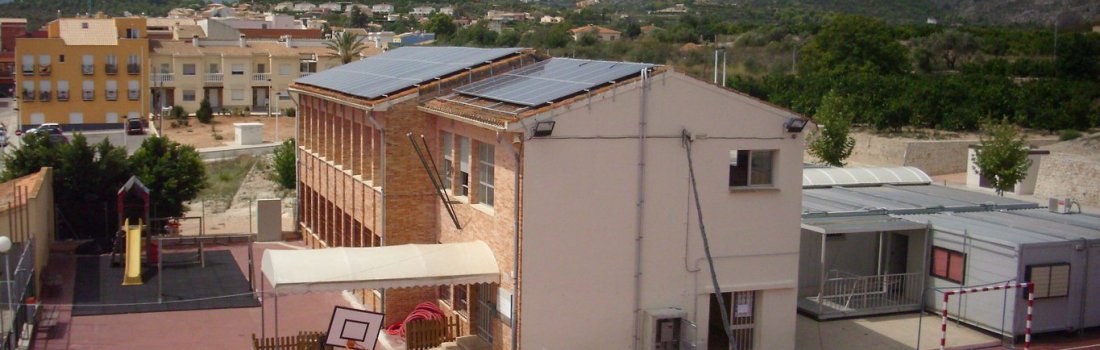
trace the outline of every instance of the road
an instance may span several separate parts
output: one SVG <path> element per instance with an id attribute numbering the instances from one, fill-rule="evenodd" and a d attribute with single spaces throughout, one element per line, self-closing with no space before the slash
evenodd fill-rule
<path id="1" fill-rule="evenodd" d="M 144 139 L 148 137 L 148 133 L 141 135 L 126 135 L 121 128 L 117 130 L 108 130 L 88 132 L 83 133 L 87 139 L 88 143 L 93 145 L 100 142 L 105 139 L 109 139 L 112 144 L 117 145 L 121 145 L 125 144 L 128 154 L 131 154 L 139 148 Z M 9 142 L 9 146 L 3 149 L 0 153 L 5 154 L 10 152 L 21 145 L 21 141 L 20 137 L 13 135 L 18 125 L 17 118 L 17 114 L 12 105 L 6 108 L 0 108 L 0 122 L 7 126 L 8 130 L 7 134 Z M 73 136 L 73 132 L 65 132 L 65 135 L 71 140 Z M 0 172 L 3 168 L 3 164 L 0 161 Z"/>

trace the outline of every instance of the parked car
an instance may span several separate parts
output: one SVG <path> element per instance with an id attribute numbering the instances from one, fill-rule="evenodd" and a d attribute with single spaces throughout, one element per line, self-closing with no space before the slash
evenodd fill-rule
<path id="1" fill-rule="evenodd" d="M 60 144 L 68 143 L 68 138 L 63 133 L 61 126 L 56 123 L 45 123 L 36 128 L 29 129 L 21 135 L 24 136 L 34 133 L 42 133 L 48 136 L 51 143 Z"/>
<path id="2" fill-rule="evenodd" d="M 139 119 L 128 119 L 126 123 L 125 130 L 127 134 L 132 135 L 140 135 L 145 133 L 145 128 L 143 122 Z"/>
<path id="3" fill-rule="evenodd" d="M 6 126 L 0 124 L 0 147 L 6 147 L 8 144 L 7 133 Z"/>

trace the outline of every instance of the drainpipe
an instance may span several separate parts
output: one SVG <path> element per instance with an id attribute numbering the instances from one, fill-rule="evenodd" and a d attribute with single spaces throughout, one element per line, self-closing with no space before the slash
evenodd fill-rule
<path id="1" fill-rule="evenodd" d="M 513 134 L 513 146 L 510 150 L 512 151 L 516 164 L 516 168 L 514 178 L 514 204 L 513 208 L 514 212 L 513 270 L 512 274 L 513 298 L 511 308 L 511 341 L 513 350 L 518 350 L 518 336 L 517 309 L 520 291 L 518 284 L 518 278 L 520 259 L 520 220 L 521 216 L 520 207 L 520 194 L 522 191 L 520 185 L 520 177 L 522 173 L 522 157 L 523 147 L 521 134 Z"/>
<path id="2" fill-rule="evenodd" d="M 634 289 L 633 312 L 634 316 L 633 339 L 633 349 L 639 349 L 639 315 L 641 302 L 642 250 L 642 243 L 644 228 L 645 182 L 645 162 L 646 150 L 645 146 L 647 126 L 646 96 L 648 73 L 644 68 L 640 73 L 641 78 L 639 122 L 639 137 L 638 181 L 636 209 L 635 265 L 634 272 Z"/>
<path id="3" fill-rule="evenodd" d="M 294 127 L 295 133 L 294 143 L 295 147 L 294 151 L 295 157 L 295 172 L 296 176 L 295 181 L 295 191 L 298 197 L 295 203 L 294 210 L 294 231 L 298 232 L 299 230 L 301 214 L 301 203 L 304 198 L 300 190 L 301 177 L 299 179 L 301 168 L 300 163 L 301 157 L 299 156 L 301 143 L 299 120 L 304 117 L 298 100 L 292 98 L 290 99 L 295 106 L 296 115 L 294 119 L 295 125 Z M 291 91 L 288 87 L 288 97 Z"/>

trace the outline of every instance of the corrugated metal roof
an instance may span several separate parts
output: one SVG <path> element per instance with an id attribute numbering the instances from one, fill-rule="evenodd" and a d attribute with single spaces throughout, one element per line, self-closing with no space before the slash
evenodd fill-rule
<path id="1" fill-rule="evenodd" d="M 1082 239 L 1095 240 L 1100 239 L 1100 230 L 1032 217 L 1036 214 L 1047 209 L 1030 209 L 1019 211 L 995 211 L 977 212 L 901 215 L 897 216 L 918 223 L 931 222 L 934 228 L 959 233 L 965 232 L 968 236 L 978 239 L 1018 247 L 1025 244 L 1060 242 Z M 1078 214 L 1070 214 L 1079 217 L 1074 220 L 1089 221 L 1100 225 L 1100 217 Z"/>
<path id="2" fill-rule="evenodd" d="M 369 99 L 373 99 L 395 92 L 441 77 L 449 75 L 519 52 L 523 48 L 504 48 L 490 49 L 459 47 L 403 47 L 301 78 L 295 82 L 336 91 Z"/>
<path id="3" fill-rule="evenodd" d="M 923 210 L 934 211 L 968 211 L 994 209 L 1016 209 L 1037 208 L 1039 204 L 982 193 L 950 188 L 937 185 L 922 185 L 902 186 L 885 185 L 872 187 L 848 187 L 808 188 L 803 190 L 803 214 L 818 213 L 864 211 L 884 211 L 910 213 Z"/>
<path id="4" fill-rule="evenodd" d="M 901 218 L 887 215 L 866 215 L 862 216 L 834 217 L 807 218 L 802 220 L 802 227 L 815 232 L 828 234 L 849 233 L 864 233 L 886 231 L 917 230 L 922 230 L 926 228 L 926 225 Z"/>
<path id="5" fill-rule="evenodd" d="M 459 93 L 527 106 L 534 106 L 555 101 L 568 96 L 633 75 L 637 75 L 642 70 L 650 68 L 655 65 L 640 63 L 603 61 L 563 58 L 553 58 L 505 73 L 456 89 Z"/>
<path id="6" fill-rule="evenodd" d="M 900 185 L 921 184 L 929 184 L 933 181 L 927 174 L 915 167 L 887 167 L 865 168 L 848 168 L 821 167 L 817 168 L 803 168 L 803 187 L 854 186 L 862 186 L 888 184 Z"/>

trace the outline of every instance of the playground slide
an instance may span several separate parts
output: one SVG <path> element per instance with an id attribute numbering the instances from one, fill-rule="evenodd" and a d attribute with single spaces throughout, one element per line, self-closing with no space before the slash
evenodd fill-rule
<path id="1" fill-rule="evenodd" d="M 126 230 L 125 257 L 124 279 L 122 285 L 143 285 L 141 274 L 141 221 L 139 220 L 137 226 L 130 226 L 126 218 L 123 228 Z"/>

